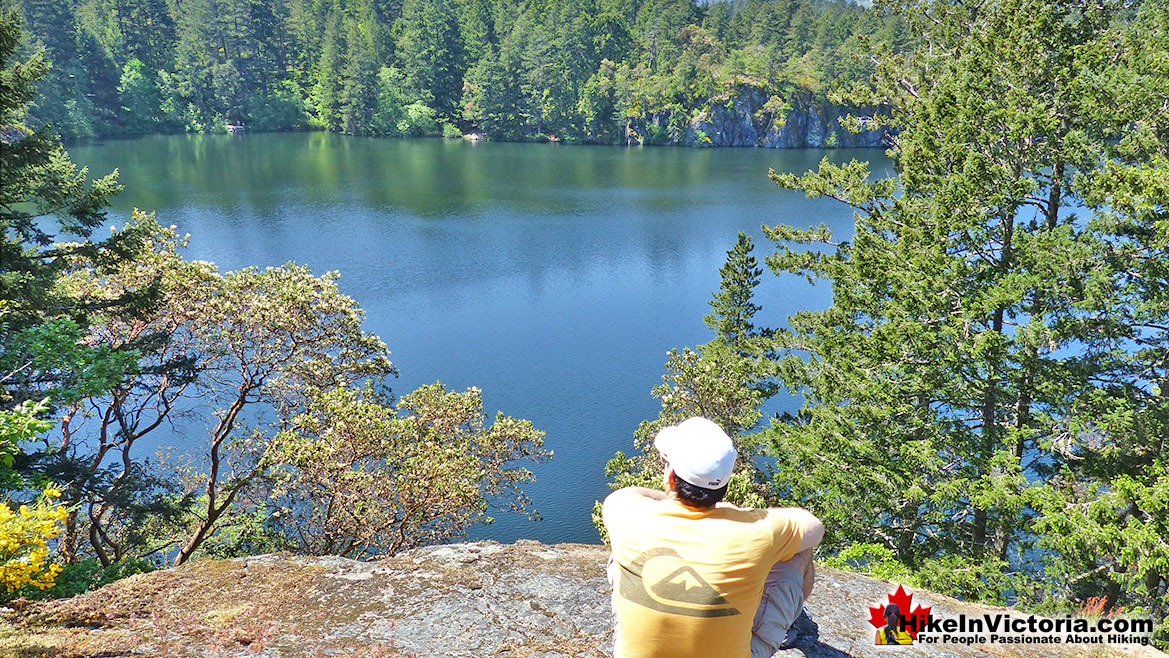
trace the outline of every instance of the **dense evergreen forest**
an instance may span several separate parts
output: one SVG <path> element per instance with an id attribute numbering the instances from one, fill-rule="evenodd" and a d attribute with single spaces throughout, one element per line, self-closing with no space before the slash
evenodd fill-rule
<path id="1" fill-rule="evenodd" d="M 880 10 L 824 0 L 737 0 L 705 4 L 682 0 L 6 0 L 21 12 L 26 33 L 24 54 L 42 50 L 52 67 L 30 109 L 30 124 L 50 124 L 64 138 L 82 138 L 161 132 L 222 132 L 229 123 L 260 131 L 323 129 L 358 135 L 429 135 L 479 131 L 496 140 L 554 139 L 595 143 L 702 143 L 710 140 L 697 126 L 713 106 L 728 107 L 745 94 L 754 99 L 748 114 L 763 133 L 783 124 L 792 108 L 826 107 L 831 93 L 869 76 L 868 47 L 874 40 L 902 50 L 910 39 L 903 22 Z"/>

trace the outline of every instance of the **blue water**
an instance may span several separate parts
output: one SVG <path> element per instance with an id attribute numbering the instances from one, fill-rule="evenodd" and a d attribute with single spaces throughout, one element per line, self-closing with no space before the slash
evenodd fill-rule
<path id="1" fill-rule="evenodd" d="M 474 528 L 472 537 L 510 541 L 527 537 L 546 542 L 598 542 L 590 517 L 592 504 L 608 492 L 603 466 L 616 450 L 631 450 L 634 428 L 659 411 L 650 389 L 660 382 L 667 350 L 708 341 L 713 336 L 702 322 L 725 256 L 740 230 L 755 236 L 759 260 L 772 250 L 760 231 L 760 224 L 827 225 L 843 237 L 851 234 L 852 211 L 841 204 L 779 189 L 767 177 L 768 168 L 801 173 L 821 160 L 869 159 L 882 172 L 889 166 L 881 150 L 848 151 L 589 147 L 351 138 L 322 133 L 245 136 L 160 136 L 71 147 L 71 156 L 97 175 L 118 167 L 126 192 L 116 198 L 110 222 L 122 222 L 134 207 L 157 212 L 159 221 L 191 234 L 187 257 L 213 261 L 223 270 L 296 262 L 310 265 L 314 272 L 341 271 L 340 287 L 367 311 L 366 329 L 387 342 L 401 374 L 391 385 L 399 394 L 439 379 L 452 388 L 480 387 L 489 417 L 497 410 L 529 420 L 546 432 L 545 447 L 556 452 L 553 460 L 532 467 L 537 481 L 524 487 L 543 519 L 535 523 L 514 514 L 497 514 L 495 524 Z M 831 291 L 794 277 L 766 274 L 759 290 L 759 324 L 778 327 L 796 310 L 826 307 Z M 786 397 L 775 402 L 780 409 L 797 409 L 800 401 Z"/>

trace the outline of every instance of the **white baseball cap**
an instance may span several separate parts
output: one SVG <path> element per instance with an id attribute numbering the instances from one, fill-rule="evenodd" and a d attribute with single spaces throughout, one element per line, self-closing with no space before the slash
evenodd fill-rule
<path id="1" fill-rule="evenodd" d="M 731 439 L 716 423 L 701 417 L 693 417 L 678 424 L 664 428 L 655 436 L 654 445 L 666 460 L 676 476 L 691 484 L 708 489 L 719 489 L 728 483 L 734 468 L 737 453 Z"/>

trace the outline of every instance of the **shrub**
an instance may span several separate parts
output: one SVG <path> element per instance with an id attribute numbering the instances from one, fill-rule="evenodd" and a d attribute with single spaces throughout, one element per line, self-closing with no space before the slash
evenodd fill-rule
<path id="1" fill-rule="evenodd" d="M 12 594 L 32 600 L 38 600 L 68 598 L 94 590 L 121 579 L 140 573 L 146 573 L 156 569 L 157 565 L 147 560 L 133 559 L 119 561 L 103 567 L 97 558 L 90 558 L 64 565 L 57 576 L 53 585 L 43 589 L 27 585 Z"/>
<path id="2" fill-rule="evenodd" d="M 551 455 L 541 449 L 543 434 L 528 422 L 497 414 L 492 425 L 486 426 L 479 389 L 455 392 L 438 383 L 405 394 L 394 408 L 381 404 L 372 392 L 340 388 L 317 395 L 300 415 L 271 443 L 267 457 L 271 469 L 273 512 L 269 518 L 285 533 L 301 553 L 355 556 L 392 555 L 398 551 L 463 535 L 472 524 L 489 522 L 488 508 L 530 513 L 530 503 L 517 486 L 533 478 L 519 462 L 540 462 Z"/>
<path id="3" fill-rule="evenodd" d="M 449 123 L 442 123 L 442 134 L 444 138 L 451 139 L 457 139 L 461 138 L 463 134 L 459 128 L 453 124 Z"/>
<path id="4" fill-rule="evenodd" d="M 62 532 L 62 525 L 68 510 L 52 501 L 61 495 L 59 491 L 51 487 L 47 489 L 33 505 L 21 505 L 15 510 L 6 503 L 0 503 L 0 580 L 8 594 L 26 586 L 44 589 L 52 586 L 62 567 L 48 560 L 49 552 L 48 543 Z"/>

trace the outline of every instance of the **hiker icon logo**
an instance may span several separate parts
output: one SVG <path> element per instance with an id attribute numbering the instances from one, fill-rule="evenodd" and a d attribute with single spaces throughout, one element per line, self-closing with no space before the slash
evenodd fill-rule
<path id="1" fill-rule="evenodd" d="M 695 617 L 724 617 L 742 614 L 734 607 L 692 567 L 684 562 L 676 551 L 666 548 L 651 549 L 640 555 L 627 567 L 621 565 L 618 587 L 620 595 L 630 601 L 657 611 Z"/>
<path id="2" fill-rule="evenodd" d="M 918 605 L 911 613 L 912 597 L 900 584 L 895 592 L 887 595 L 887 603 L 869 607 L 870 616 L 869 623 L 876 627 L 875 644 L 882 645 L 911 645 L 917 638 L 919 632 L 925 629 L 931 620 L 931 607 Z"/>

